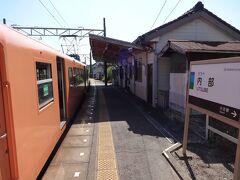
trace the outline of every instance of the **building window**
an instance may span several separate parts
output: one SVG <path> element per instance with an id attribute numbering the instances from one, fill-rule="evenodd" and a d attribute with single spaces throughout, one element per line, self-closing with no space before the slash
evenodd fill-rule
<path id="1" fill-rule="evenodd" d="M 84 71 L 79 68 L 75 68 L 69 67 L 68 69 L 69 83 L 70 87 L 78 87 L 84 85 Z"/>
<path id="2" fill-rule="evenodd" d="M 134 73 L 135 77 L 135 81 L 143 82 L 142 81 L 142 63 L 140 61 L 136 61 L 136 59 L 134 63 L 135 71 Z"/>
<path id="3" fill-rule="evenodd" d="M 53 101 L 53 92 L 52 75 L 51 64 L 48 63 L 36 62 L 37 83 L 38 89 L 38 93 L 39 107 L 40 109 L 48 104 Z"/>

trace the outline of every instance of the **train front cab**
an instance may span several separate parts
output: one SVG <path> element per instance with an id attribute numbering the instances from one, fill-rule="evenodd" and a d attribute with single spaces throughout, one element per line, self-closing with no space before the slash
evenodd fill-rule
<path id="1" fill-rule="evenodd" d="M 7 77 L 5 59 L 4 46 L 0 41 L 0 180 L 11 179 L 17 179 L 18 175 L 17 161 L 16 152 L 15 134 L 14 132 L 12 112 L 10 88 L 10 84 L 7 80 Z"/>

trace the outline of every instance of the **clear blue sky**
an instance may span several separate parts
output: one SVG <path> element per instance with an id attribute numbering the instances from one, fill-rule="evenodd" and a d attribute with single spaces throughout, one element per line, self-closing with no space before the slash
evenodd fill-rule
<path id="1" fill-rule="evenodd" d="M 51 0 L 51 1 L 67 22 L 70 27 L 77 27 L 81 26 L 85 28 L 94 28 L 99 29 L 103 28 L 103 17 L 106 17 L 107 36 L 110 37 L 127 41 L 132 41 L 142 34 L 150 30 L 155 19 L 165 0 L 88 0 Z M 15 24 L 27 26 L 48 26 L 55 27 L 59 26 L 52 16 L 51 17 L 38 0 L 2 0 L 0 8 L 0 18 L 6 18 L 8 25 Z M 240 14 L 239 10 L 240 4 L 240 0 L 203 0 L 204 6 L 209 10 L 221 18 L 240 30 Z M 173 20 L 193 7 L 199 0 L 181 0 L 176 8 L 166 22 Z M 168 0 L 154 27 L 161 26 L 164 20 L 179 0 Z M 66 26 L 49 2 L 49 0 L 41 0 L 52 13 L 59 20 L 63 26 Z M 42 41 L 49 44 L 55 48 L 60 50 L 58 39 L 43 39 Z M 83 53 L 89 52 L 88 46 L 84 45 L 89 41 L 82 42 Z"/>

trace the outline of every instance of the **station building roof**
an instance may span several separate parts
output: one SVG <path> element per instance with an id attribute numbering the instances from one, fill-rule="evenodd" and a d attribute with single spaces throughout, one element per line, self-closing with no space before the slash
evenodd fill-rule
<path id="1" fill-rule="evenodd" d="M 159 56 L 168 56 L 166 55 L 172 52 L 177 52 L 181 54 L 194 53 L 231 53 L 233 54 L 240 53 L 240 41 L 229 41 L 225 42 L 221 41 L 195 41 L 177 40 L 169 40 L 160 53 Z"/>
<path id="2" fill-rule="evenodd" d="M 183 54 L 181 55 L 185 56 L 186 60 L 191 61 L 203 60 L 212 59 L 222 58 L 233 57 L 240 57 L 240 41 L 230 41 L 226 42 L 214 41 L 195 41 L 175 40 L 169 40 L 167 44 L 164 47 L 158 56 L 159 57 L 170 57 L 174 53 Z"/>

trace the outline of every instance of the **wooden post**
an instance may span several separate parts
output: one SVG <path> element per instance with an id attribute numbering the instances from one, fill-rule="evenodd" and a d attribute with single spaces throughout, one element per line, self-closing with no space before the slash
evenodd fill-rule
<path id="1" fill-rule="evenodd" d="M 190 83 L 189 85 L 190 74 L 189 72 L 191 68 L 191 64 L 189 67 L 189 61 L 188 59 L 190 58 L 187 58 L 186 61 L 186 71 L 188 75 L 187 80 L 186 91 L 186 95 L 185 108 L 186 106 L 185 114 L 184 127 L 183 144 L 183 151 L 182 149 L 183 156 L 186 156 L 186 152 L 188 139 L 189 121 L 190 111 L 190 108 L 188 104 L 189 102 L 189 89 Z"/>
<path id="2" fill-rule="evenodd" d="M 186 153 L 186 152 L 188 137 L 189 123 L 190 109 L 188 106 L 186 106 L 185 117 L 184 129 L 183 144 L 183 154 L 185 157 Z"/>
<path id="3" fill-rule="evenodd" d="M 240 130 L 239 128 L 238 137 L 238 142 L 237 147 L 235 160 L 234 173 L 234 180 L 240 180 Z"/>
<path id="4" fill-rule="evenodd" d="M 210 116 L 206 115 L 206 128 L 205 132 L 206 130 L 205 135 L 205 140 L 208 140 L 208 136 L 209 126 L 209 117 Z"/>

